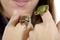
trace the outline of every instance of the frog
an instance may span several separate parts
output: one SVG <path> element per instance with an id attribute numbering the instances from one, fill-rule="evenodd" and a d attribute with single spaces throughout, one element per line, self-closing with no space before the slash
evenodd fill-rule
<path id="1" fill-rule="evenodd" d="M 44 13 L 45 12 L 48 10 L 49 10 L 49 6 L 47 5 L 41 5 L 41 7 L 40 5 L 34 13 L 34 15 L 38 15 L 42 16 Z"/>

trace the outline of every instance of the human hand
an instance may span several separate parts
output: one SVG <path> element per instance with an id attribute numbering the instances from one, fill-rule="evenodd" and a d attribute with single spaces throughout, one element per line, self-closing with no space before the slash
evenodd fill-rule
<path id="1" fill-rule="evenodd" d="M 59 33 L 56 25 L 54 21 L 53 20 L 53 19 L 49 11 L 46 11 L 42 17 L 43 21 L 43 23 L 37 24 L 36 24 L 34 29 L 31 31 L 30 31 L 28 40 L 60 40 L 60 33 Z"/>
<path id="2" fill-rule="evenodd" d="M 2 40 L 27 40 L 29 33 L 30 29 L 31 31 L 32 26 L 30 22 L 29 23 L 27 27 L 25 24 L 22 24 L 18 22 L 19 20 L 20 15 L 18 14 L 14 14 L 16 15 L 12 16 L 9 22 L 6 27 L 3 35 Z"/>

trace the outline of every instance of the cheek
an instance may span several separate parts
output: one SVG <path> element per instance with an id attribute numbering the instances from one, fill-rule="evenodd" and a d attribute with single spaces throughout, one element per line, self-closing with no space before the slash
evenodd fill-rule
<path id="1" fill-rule="evenodd" d="M 3 8 L 6 13 L 3 14 L 7 16 L 10 18 L 12 15 L 12 9 L 13 9 L 11 5 L 10 4 L 10 0 L 1 0 L 1 5 L 2 3 Z"/>
<path id="2" fill-rule="evenodd" d="M 8 8 L 9 6 L 9 1 L 5 0 L 1 0 L 1 3 L 4 9 Z"/>
<path id="3" fill-rule="evenodd" d="M 32 7 L 34 7 L 38 4 L 39 0 L 34 0 L 31 4 Z"/>

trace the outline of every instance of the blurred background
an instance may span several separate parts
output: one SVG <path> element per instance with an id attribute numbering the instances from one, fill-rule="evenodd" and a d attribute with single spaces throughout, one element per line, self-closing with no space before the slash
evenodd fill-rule
<path id="1" fill-rule="evenodd" d="M 56 11 L 55 9 L 56 13 L 56 22 L 57 24 L 59 20 L 60 22 L 60 0 L 54 0 L 55 7 Z"/>

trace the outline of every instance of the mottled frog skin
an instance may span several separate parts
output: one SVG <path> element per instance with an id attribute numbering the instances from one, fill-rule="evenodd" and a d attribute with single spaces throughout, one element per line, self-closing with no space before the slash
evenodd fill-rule
<path id="1" fill-rule="evenodd" d="M 49 6 L 47 5 L 41 5 L 41 7 L 40 5 L 34 13 L 34 15 L 36 15 L 40 14 L 42 16 L 45 11 L 49 10 Z"/>

